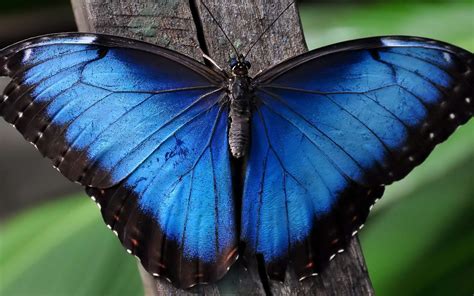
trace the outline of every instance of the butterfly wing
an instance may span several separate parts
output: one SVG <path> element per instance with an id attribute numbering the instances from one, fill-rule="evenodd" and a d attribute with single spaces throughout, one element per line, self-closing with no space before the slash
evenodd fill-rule
<path id="1" fill-rule="evenodd" d="M 435 145 L 446 139 L 457 127 L 471 119 L 474 110 L 473 93 L 474 62 L 472 53 L 438 41 L 408 37 L 380 37 L 346 42 L 310 52 L 283 63 L 255 77 L 256 97 L 252 120 L 252 136 L 243 197 L 242 236 L 250 251 L 263 254 L 269 276 L 278 279 L 283 278 L 287 262 L 291 261 L 298 276 L 302 278 L 319 272 L 337 252 L 341 252 L 351 238 L 363 224 L 373 203 L 382 195 L 384 186 L 402 178 L 425 159 Z"/>
<path id="2" fill-rule="evenodd" d="M 89 34 L 62 34 L 30 39 L 0 51 L 0 76 L 10 76 L 12 80 L 5 90 L 0 105 L 0 115 L 13 125 L 47 157 L 51 158 L 59 171 L 71 180 L 81 183 L 99 204 L 105 223 L 119 236 L 123 245 L 140 259 L 145 268 L 151 273 L 171 279 L 176 285 L 185 287 L 217 279 L 223 275 L 236 258 L 236 242 L 231 188 L 229 154 L 227 150 L 227 110 L 222 103 L 226 97 L 221 85 L 225 77 L 182 55 L 159 47 L 123 38 Z"/>

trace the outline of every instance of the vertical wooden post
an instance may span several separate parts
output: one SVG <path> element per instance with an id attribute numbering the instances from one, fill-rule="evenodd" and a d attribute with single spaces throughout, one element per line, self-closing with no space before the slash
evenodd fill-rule
<path id="1" fill-rule="evenodd" d="M 207 52 L 222 68 L 227 68 L 227 62 L 232 52 L 231 46 L 199 0 L 180 1 L 168 0 L 72 0 L 76 21 L 80 31 L 103 33 L 138 39 L 170 48 L 202 61 L 201 51 Z M 274 295 L 374 295 L 357 238 L 355 238 L 345 252 L 337 256 L 325 271 L 319 276 L 299 282 L 291 269 L 287 271 L 285 283 L 271 282 L 267 285 L 263 284 L 258 272 L 256 262 L 249 262 L 246 269 L 238 262 L 225 278 L 216 284 L 198 286 L 186 291 L 176 289 L 169 283 L 163 280 L 153 278 L 139 266 L 146 295 L 191 295 L 197 293 L 207 295 L 264 295 L 270 293 Z M 204 0 L 240 53 L 245 53 L 248 47 L 291 1 L 289 0 Z M 252 63 L 251 75 L 292 56 L 302 53 L 307 50 L 297 8 L 293 5 L 274 25 L 270 31 L 257 44 L 247 59 Z"/>

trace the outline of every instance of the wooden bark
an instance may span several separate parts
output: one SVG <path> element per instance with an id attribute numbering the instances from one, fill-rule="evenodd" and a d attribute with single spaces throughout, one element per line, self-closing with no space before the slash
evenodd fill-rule
<path id="1" fill-rule="evenodd" d="M 104 33 L 139 39 L 170 48 L 202 61 L 201 50 L 207 53 L 223 68 L 227 69 L 228 59 L 233 52 L 229 43 L 203 6 L 199 0 L 184 1 L 164 0 L 72 0 L 76 21 L 80 31 Z M 271 293 L 273 295 L 374 295 L 361 250 L 357 239 L 353 239 L 346 251 L 336 257 L 321 275 L 299 282 L 293 272 L 289 269 L 284 283 L 270 281 L 269 285 L 263 284 L 258 272 L 256 262 L 250 261 L 245 269 L 239 261 L 220 282 L 216 284 L 198 286 L 186 291 L 176 289 L 169 283 L 163 280 L 153 278 L 139 265 L 140 272 L 144 285 L 146 295 L 191 295 L 195 294 L 216 295 L 238 294 L 245 295 L 263 295 Z M 290 0 L 209 0 L 205 2 L 240 53 L 245 53 L 249 46 L 288 4 Z M 251 75 L 292 56 L 299 54 L 307 50 L 297 9 L 293 6 L 286 11 L 254 48 L 248 58 L 252 64 Z"/>

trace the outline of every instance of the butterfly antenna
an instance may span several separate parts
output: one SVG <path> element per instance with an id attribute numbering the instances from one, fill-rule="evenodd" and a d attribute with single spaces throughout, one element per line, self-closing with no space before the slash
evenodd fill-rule
<path id="1" fill-rule="evenodd" d="M 194 43 L 196 49 L 200 52 L 202 57 L 216 67 L 216 68 L 225 73 L 225 72 L 212 58 L 208 56 L 195 40 L 192 38 L 190 38 L 190 42 L 193 43 Z"/>
<path id="2" fill-rule="evenodd" d="M 237 59 L 239 56 L 238 52 L 233 43 L 228 36 L 224 30 L 214 16 L 203 0 L 200 1 L 210 15 L 213 20 L 217 25 L 220 29 L 232 47 L 233 50 L 236 56 Z"/>
<path id="3" fill-rule="evenodd" d="M 254 47 L 260 40 L 268 31 L 281 16 L 297 1 L 295 0 L 294 0 L 288 4 L 286 8 L 279 13 L 279 14 L 271 23 L 259 36 L 252 44 L 249 49 L 244 56 L 244 60 L 245 59 Z"/>
<path id="4" fill-rule="evenodd" d="M 202 53 L 203 58 L 207 60 L 211 63 L 218 69 L 223 72 L 225 72 L 213 59 L 204 53 Z"/>

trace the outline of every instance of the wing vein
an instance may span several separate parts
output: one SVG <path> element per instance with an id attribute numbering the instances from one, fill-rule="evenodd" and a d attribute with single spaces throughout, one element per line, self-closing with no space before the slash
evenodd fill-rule
<path id="1" fill-rule="evenodd" d="M 451 72 L 441 64 L 437 64 L 429 60 L 426 60 L 422 58 L 409 54 L 403 54 L 396 52 L 388 51 L 388 49 L 384 49 L 386 50 L 382 50 L 383 52 L 403 57 L 407 56 L 408 57 L 424 62 L 433 66 L 439 69 L 445 73 L 453 79 L 455 79 L 455 78 Z M 444 53 L 448 53 L 450 52 L 446 52 Z"/>
<path id="2" fill-rule="evenodd" d="M 212 88 L 216 88 L 216 86 L 214 85 L 203 85 L 188 87 L 175 88 L 169 89 L 165 89 L 157 91 L 151 91 L 129 90 L 124 90 L 116 91 L 100 86 L 92 84 L 93 83 L 86 82 L 81 79 L 81 83 L 85 85 L 97 88 L 106 91 L 114 93 L 133 94 L 160 94 L 172 92 L 188 91 L 192 90 L 196 90 Z"/>
<path id="3" fill-rule="evenodd" d="M 388 113 L 396 120 L 400 122 L 400 124 L 401 124 L 409 131 L 410 129 L 407 124 L 391 111 L 383 105 L 378 102 L 374 99 L 368 95 L 366 94 L 362 94 L 362 95 L 376 104 L 382 108 Z"/>
<path id="4" fill-rule="evenodd" d="M 261 217 L 261 210 L 263 202 L 263 195 L 265 179 L 267 168 L 268 154 L 269 156 L 270 147 L 268 147 L 265 153 L 265 156 L 263 164 L 263 168 L 262 177 L 260 181 L 258 195 L 257 223 L 257 227 L 255 243 L 254 249 L 257 253 L 258 251 L 259 243 L 260 239 Z"/>
<path id="5" fill-rule="evenodd" d="M 406 91 L 412 95 L 424 106 L 426 110 L 428 110 L 428 106 L 426 104 L 421 98 L 410 91 L 403 86 L 398 83 L 394 84 L 392 84 L 383 86 L 378 88 L 371 89 L 363 92 L 332 92 L 334 93 L 308 90 L 304 89 L 287 87 L 276 85 L 270 85 L 257 87 L 263 91 L 265 87 L 285 90 L 299 92 L 314 94 L 325 95 L 337 95 L 342 94 L 340 95 L 350 94 L 359 95 L 363 95 L 374 92 L 384 89 L 394 87 L 398 87 Z M 382 106 L 380 103 L 376 102 L 378 104 Z"/>
<path id="6" fill-rule="evenodd" d="M 71 86 L 61 91 L 59 94 L 55 96 L 45 104 L 40 109 L 35 115 L 31 117 L 27 124 L 28 125 L 36 118 L 39 116 L 42 111 L 43 111 L 52 104 L 52 102 L 56 100 L 60 95 L 64 94 L 67 90 L 71 89 L 76 86 L 80 83 L 80 79 L 79 81 L 74 82 Z M 70 67 L 70 68 L 67 69 L 71 69 L 77 66 L 79 68 L 76 70 L 82 72 L 83 70 L 89 63 L 102 58 L 98 57 L 89 61 L 83 62 Z M 53 121 L 53 120 L 50 116 L 50 121 L 46 126 L 42 128 L 41 132 L 44 132 L 50 125 Z M 32 102 L 25 108 L 25 112 L 27 110 L 29 106 L 32 106 L 34 101 L 39 95 L 39 93 Z M 54 74 L 62 73 L 64 69 L 62 69 L 57 73 Z M 48 79 L 52 77 L 52 76 L 49 77 L 45 79 Z M 46 89 L 48 89 L 53 86 L 50 86 Z"/>
<path id="7" fill-rule="evenodd" d="M 285 208 L 286 218 L 287 238 L 287 242 L 288 246 L 287 250 L 288 256 L 291 249 L 291 244 L 290 237 L 291 239 L 290 232 L 290 221 L 288 209 L 288 200 L 286 184 L 286 175 L 287 174 L 283 173 L 283 189 L 285 201 Z"/>
<path id="8" fill-rule="evenodd" d="M 43 106 L 42 107 L 35 115 L 31 117 L 27 124 L 28 125 L 41 115 L 41 111 L 42 112 L 57 98 L 63 94 L 67 91 L 75 87 L 80 82 L 75 82 L 74 84 L 69 87 L 68 87 L 61 91 L 58 95 L 54 96 L 52 100 Z M 39 133 L 44 133 L 47 128 L 51 126 L 54 119 L 58 114 L 64 107 L 63 105 L 60 110 L 56 111 L 53 116 L 47 116 L 51 118 L 50 119 L 48 123 L 39 129 Z M 32 143 L 36 144 L 36 141 Z"/>
<path id="9" fill-rule="evenodd" d="M 438 84 L 427 77 L 426 77 L 415 71 L 409 69 L 400 65 L 399 65 L 385 61 L 385 60 L 373 58 L 375 62 L 376 61 L 380 63 L 390 67 L 394 73 L 394 77 L 397 81 L 398 74 L 396 70 L 396 68 L 404 70 L 420 78 L 425 81 L 426 81 L 430 84 L 442 94 L 442 95 L 447 96 L 446 91 L 445 93 L 444 87 Z M 402 86 L 398 81 L 396 85 Z"/>
<path id="10" fill-rule="evenodd" d="M 22 93 L 17 95 L 14 102 L 10 103 L 13 105 L 21 99 L 32 90 L 35 88 L 40 84 L 52 78 L 76 67 L 80 68 L 81 66 L 82 68 L 82 62 L 81 64 L 77 64 L 73 66 L 62 69 L 56 73 L 52 75 L 42 79 L 38 82 L 32 85 L 28 88 L 23 91 Z M 21 111 L 22 113 L 26 112 L 28 108 L 32 106 L 34 102 L 37 98 L 39 96 L 53 87 L 55 84 L 49 86 L 40 93 L 35 96 L 30 103 L 30 104 L 26 105 Z M 63 80 L 62 78 L 59 82 L 56 82 L 56 84 L 67 79 L 66 78 L 65 76 Z M 44 110 L 44 108 L 43 107 L 40 111 Z M 57 96 L 53 97 L 57 99 Z M 17 84 L 20 85 L 20 83 Z"/>
<path id="11" fill-rule="evenodd" d="M 263 89 L 260 90 L 264 92 L 275 98 L 284 104 L 291 112 L 295 114 L 330 141 L 332 143 L 335 145 L 345 154 L 363 171 L 364 170 L 361 164 L 341 146 L 334 140 L 321 130 L 315 125 L 297 112 L 283 100 L 278 96 L 272 94 Z M 299 130 L 303 134 L 304 134 L 307 139 L 321 151 L 324 153 L 320 147 L 318 147 L 316 143 L 310 139 L 306 133 L 304 132 L 296 125 L 290 120 L 284 116 L 280 113 L 273 110 L 269 104 L 262 100 L 263 103 L 276 114 L 278 115 Z"/>
<path id="12" fill-rule="evenodd" d="M 183 228 L 182 239 L 181 237 L 180 247 L 183 251 L 184 253 L 184 248 L 186 236 L 187 227 L 189 216 L 189 208 L 190 206 L 192 193 L 194 180 L 194 169 L 191 173 L 190 184 L 190 188 L 189 193 L 187 199 L 186 210 Z M 180 262 L 179 267 L 180 271 L 179 274 L 181 274 L 182 263 L 181 262 L 183 256 L 180 256 Z M 167 214 L 170 216 L 172 215 Z"/>
<path id="13" fill-rule="evenodd" d="M 87 51 L 97 51 L 94 49 L 87 48 L 85 49 L 80 50 L 73 52 L 65 53 L 53 56 L 54 57 L 48 58 L 46 59 L 34 64 L 32 64 L 26 67 L 20 68 L 14 73 L 13 73 L 12 77 L 29 70 L 37 66 L 53 60 L 56 59 L 69 55 L 71 55 L 82 52 Z M 32 48 L 26 48 L 23 50 L 27 50 Z M 19 52 L 15 52 L 16 55 Z"/>
<path id="14" fill-rule="evenodd" d="M 265 103 L 264 103 L 267 108 L 273 113 L 289 123 L 290 124 L 295 128 L 299 130 L 303 136 L 304 137 L 317 149 L 322 153 L 322 154 L 332 165 L 334 167 L 339 171 L 339 173 L 347 179 L 352 180 L 353 182 L 357 182 L 356 181 L 346 174 L 344 172 L 329 156 L 328 154 L 324 152 L 324 150 L 320 147 L 313 141 L 309 138 L 307 134 L 303 132 L 303 131 L 287 118 L 273 109 L 272 107 Z M 360 165 L 359 167 L 363 172 L 363 169 Z M 344 150 L 342 152 L 346 153 Z"/>
<path id="15" fill-rule="evenodd" d="M 351 112 L 335 101 L 328 95 L 324 95 L 324 97 L 325 97 L 354 119 L 364 126 L 367 130 L 369 130 L 372 135 L 380 142 L 389 155 L 393 156 L 393 153 L 383 140 L 368 126 L 360 119 L 357 117 Z M 367 153 L 369 153 L 368 150 Z"/>
<path id="16" fill-rule="evenodd" d="M 258 112 L 263 124 L 267 141 L 269 146 L 269 148 L 273 153 L 279 164 L 284 172 L 285 173 L 286 173 L 293 179 L 307 192 L 309 192 L 309 191 L 292 173 L 287 170 L 282 161 L 280 157 L 274 148 L 270 140 L 266 123 L 264 118 L 259 109 L 258 108 Z"/>
<path id="17" fill-rule="evenodd" d="M 221 114 L 222 108 L 223 107 L 220 107 L 212 128 L 208 142 L 201 152 L 197 159 L 189 169 L 181 175 L 179 179 L 177 180 L 172 184 L 171 184 L 170 188 L 173 187 L 172 191 L 168 194 L 170 194 L 179 183 L 183 177 L 187 176 L 190 172 L 194 171 L 195 168 L 201 159 L 205 152 L 210 146 L 210 144 L 214 135 L 218 120 Z M 142 194 L 142 195 L 146 195 L 147 191 L 154 186 L 148 186 Z M 159 175 L 160 174 L 156 174 L 150 183 L 151 185 Z M 205 110 L 200 113 L 202 114 L 209 110 L 210 108 L 207 110 Z M 211 108 L 215 106 L 217 104 L 214 104 Z M 148 156 L 149 158 L 153 153 Z M 174 134 L 169 137 L 174 136 Z"/>
<path id="18" fill-rule="evenodd" d="M 309 90 L 300 88 L 288 87 L 276 84 L 262 84 L 257 86 L 257 88 L 262 90 L 265 88 L 271 88 L 284 90 L 301 92 L 313 94 L 326 95 L 337 95 L 354 94 L 358 95 L 359 94 L 363 94 L 369 92 L 380 90 L 390 87 L 399 85 L 397 84 L 390 84 L 386 85 L 376 88 L 370 89 L 366 91 L 357 92 L 353 91 L 346 91 L 330 92 L 326 92 L 314 90 Z"/>
<path id="19" fill-rule="evenodd" d="M 211 164 L 213 181 L 214 201 L 214 209 L 215 229 L 215 243 L 216 253 L 219 253 L 219 240 L 218 236 L 219 234 L 218 230 L 219 214 L 218 208 L 219 200 L 219 195 L 217 183 L 214 163 L 214 159 L 212 151 L 212 145 L 209 150 L 210 154 L 210 160 Z"/>
<path id="20" fill-rule="evenodd" d="M 124 160 L 127 156 L 136 151 L 149 139 L 158 132 L 171 123 L 177 118 L 186 112 L 201 101 L 202 99 L 219 91 L 220 89 L 204 94 L 198 98 L 185 108 L 152 132 L 144 139 L 139 142 L 135 147 L 126 154 L 110 168 L 110 172 L 113 172 Z M 88 146 L 83 149 L 80 156 L 82 156 L 86 152 L 88 148 L 92 146 L 109 127 L 117 123 L 123 117 L 119 117 L 100 133 L 91 141 Z M 99 161 L 101 157 L 106 151 L 105 150 L 102 154 L 95 158 L 95 161 L 91 161 L 89 165 L 84 169 L 83 175 Z M 213 105 L 206 109 L 200 112 L 190 120 L 180 126 L 178 130 L 187 125 L 188 123 L 204 113 L 206 111 L 213 107 Z M 128 111 L 129 112 L 140 106 L 144 102 L 142 102 L 137 105 Z M 161 143 L 157 148 L 153 150 L 145 160 L 157 150 L 161 145 Z M 174 133 L 166 138 L 161 142 L 163 143 L 171 137 Z M 139 165 L 143 162 L 142 160 Z"/>

